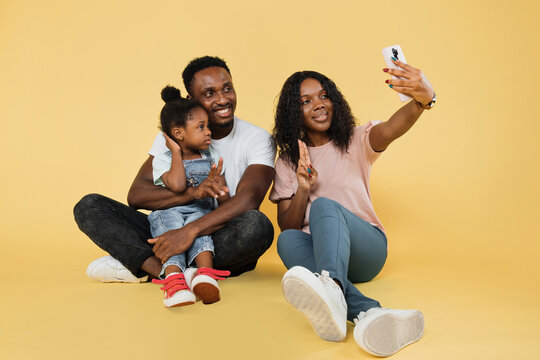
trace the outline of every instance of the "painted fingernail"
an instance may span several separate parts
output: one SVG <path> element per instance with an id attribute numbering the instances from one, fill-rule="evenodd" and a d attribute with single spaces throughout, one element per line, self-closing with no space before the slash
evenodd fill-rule
<path id="1" fill-rule="evenodd" d="M 309 175 L 310 179 L 312 176 L 310 173 Z"/>
<path id="2" fill-rule="evenodd" d="M 312 172 L 310 168 L 307 168 L 307 170 L 311 177 Z"/>
<path id="3" fill-rule="evenodd" d="M 313 168 L 312 164 L 309 164 L 309 167 L 312 168 Z"/>
<path id="4" fill-rule="evenodd" d="M 393 85 L 389 85 L 390 88 L 393 88 Z"/>
<path id="5" fill-rule="evenodd" d="M 387 83 L 388 85 L 389 81 L 388 78 L 386 81 L 385 79 L 385 83 Z"/>
<path id="6" fill-rule="evenodd" d="M 393 57 L 390 58 L 394 61 L 397 61 L 397 58 Z"/>
<path id="7" fill-rule="evenodd" d="M 384 73 L 385 72 L 388 72 L 389 69 L 387 68 L 383 68 Z"/>

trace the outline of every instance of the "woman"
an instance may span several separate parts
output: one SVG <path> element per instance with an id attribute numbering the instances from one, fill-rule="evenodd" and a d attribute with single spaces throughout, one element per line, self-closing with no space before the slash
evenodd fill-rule
<path id="1" fill-rule="evenodd" d="M 420 339 L 423 333 L 424 323 L 422 313 L 416 310 L 383 309 L 378 302 L 363 295 L 352 283 L 372 280 L 381 270 L 387 257 L 387 242 L 383 227 L 374 211 L 369 190 L 369 177 L 372 164 L 391 143 L 410 129 L 424 110 L 432 107 L 435 101 L 435 93 L 420 71 L 397 60 L 393 62 L 401 69 L 382 69 L 388 73 L 402 78 L 385 80 L 394 91 L 409 95 L 414 99 L 400 109 L 387 122 L 373 122 L 357 127 L 348 104 L 334 83 L 324 75 L 310 71 L 297 72 L 287 79 L 281 92 L 276 112 L 273 136 L 279 151 L 279 157 L 276 163 L 276 176 L 270 199 L 278 205 L 278 223 L 282 231 L 278 239 L 278 253 L 288 269 L 281 282 L 286 300 L 307 316 L 319 336 L 325 340 L 340 341 L 346 337 L 346 320 L 355 322 L 354 338 L 364 350 L 379 356 L 389 356 L 407 345 Z"/>

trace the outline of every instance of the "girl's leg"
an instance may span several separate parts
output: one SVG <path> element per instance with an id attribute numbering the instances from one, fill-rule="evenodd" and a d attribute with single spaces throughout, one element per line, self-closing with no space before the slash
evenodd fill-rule
<path id="1" fill-rule="evenodd" d="M 363 295 L 349 280 L 358 281 L 369 281 L 379 273 L 383 266 L 386 258 L 386 239 L 384 234 L 371 225 L 350 212 L 337 202 L 324 198 L 318 198 L 313 202 L 310 212 L 310 229 L 313 235 L 313 252 L 315 260 L 315 271 L 320 272 L 324 270 L 328 271 L 331 277 L 339 281 L 342 286 L 348 306 L 348 319 L 352 321 L 361 311 L 365 311 L 370 308 L 381 306 L 378 302 Z"/>
<path id="2" fill-rule="evenodd" d="M 170 230 L 181 228 L 185 225 L 184 217 L 179 208 L 172 208 L 164 210 L 158 210 L 153 212 L 148 216 L 151 232 L 153 237 L 156 237 Z M 177 254 L 168 259 L 163 265 L 158 278 L 162 279 L 168 275 L 173 272 L 184 272 L 186 268 L 186 255 L 184 254 Z"/>
<path id="3" fill-rule="evenodd" d="M 211 304 L 220 300 L 221 294 L 217 280 L 222 280 L 224 276 L 230 275 L 230 271 L 221 271 L 213 269 L 213 264 L 214 246 L 211 236 L 201 236 L 196 238 L 187 253 L 188 265 L 192 266 L 194 261 L 198 269 L 190 269 L 185 273 L 193 293 L 205 304 Z M 202 209 L 186 216 L 186 224 L 191 222 L 203 216 L 207 211 Z"/>
<path id="4" fill-rule="evenodd" d="M 198 268 L 204 268 L 202 267 L 208 268 L 212 268 L 213 266 L 212 252 L 208 251 L 202 251 L 195 257 L 194 261 Z"/>
<path id="5" fill-rule="evenodd" d="M 163 279 L 170 274 L 174 272 L 179 272 L 183 273 L 186 269 L 186 257 L 185 252 L 181 254 L 175 255 L 170 258 L 163 264 L 161 272 L 159 276 L 160 279 Z"/>
<path id="6" fill-rule="evenodd" d="M 163 265 L 161 272 L 159 276 L 159 280 L 155 279 L 151 282 L 162 285 L 164 286 L 160 289 L 164 291 L 164 300 L 163 300 L 165 307 L 183 306 L 193 304 L 196 302 L 196 298 L 191 290 L 183 273 L 186 268 L 186 260 L 185 252 L 181 254 L 175 255 L 168 259 Z"/>
<path id="7" fill-rule="evenodd" d="M 204 267 L 209 268 L 213 268 L 213 263 L 214 247 L 212 239 L 210 235 L 204 235 L 196 238 L 191 246 L 186 253 L 187 257 L 187 265 L 191 267 L 194 262 L 198 268 Z M 187 224 L 198 219 L 208 213 L 211 210 L 203 209 L 199 210 L 185 215 L 185 224 Z"/>

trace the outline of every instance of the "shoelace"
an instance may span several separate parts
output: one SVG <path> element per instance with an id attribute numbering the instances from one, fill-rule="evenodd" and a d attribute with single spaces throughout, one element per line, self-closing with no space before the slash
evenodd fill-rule
<path id="1" fill-rule="evenodd" d="M 167 298 L 169 298 L 179 291 L 184 290 L 189 290 L 188 286 L 185 279 L 184 274 L 179 273 L 171 275 L 162 280 L 156 279 L 152 279 L 152 283 L 159 284 L 165 284 L 161 289 L 167 293 Z"/>
<path id="2" fill-rule="evenodd" d="M 356 318 L 354 318 L 354 321 L 355 325 L 360 321 L 365 318 L 366 314 L 367 313 L 363 311 L 362 310 Z"/>
<path id="3" fill-rule="evenodd" d="M 198 275 L 206 275 L 216 280 L 224 280 L 226 276 L 230 276 L 230 271 L 218 270 L 212 268 L 208 268 L 202 267 L 204 268 L 198 268 L 196 273 L 196 277 Z"/>
<path id="4" fill-rule="evenodd" d="M 330 287 L 341 290 L 341 289 L 329 275 L 329 272 L 323 269 L 322 274 L 315 273 L 316 276 L 320 278 L 322 282 L 329 285 Z"/>
<path id="5" fill-rule="evenodd" d="M 370 309 L 366 311 L 361 311 L 357 317 L 355 318 L 354 319 L 354 323 L 356 324 L 367 316 L 367 312 L 372 309 Z M 382 310 L 385 308 L 374 307 L 376 308 L 371 308 L 373 309 L 377 309 Z"/>

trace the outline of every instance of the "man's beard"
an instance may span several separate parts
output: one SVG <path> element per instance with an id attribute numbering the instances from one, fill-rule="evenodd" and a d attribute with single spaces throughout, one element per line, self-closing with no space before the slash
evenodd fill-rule
<path id="1" fill-rule="evenodd" d="M 225 123 L 218 123 L 216 122 L 212 123 L 212 127 L 213 126 L 221 128 L 229 128 L 234 122 L 234 116 L 231 120 Z"/>

